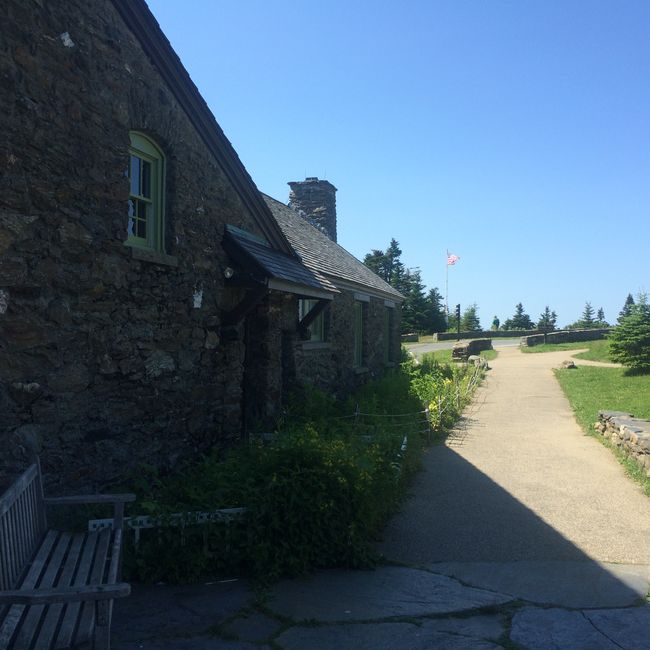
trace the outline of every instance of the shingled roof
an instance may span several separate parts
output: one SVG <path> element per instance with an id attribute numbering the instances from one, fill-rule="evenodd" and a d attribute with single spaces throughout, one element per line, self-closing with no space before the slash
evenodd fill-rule
<path id="1" fill-rule="evenodd" d="M 293 209 L 269 196 L 262 194 L 264 199 L 279 226 L 297 254 L 301 257 L 303 264 L 315 272 L 323 274 L 330 278 L 336 287 L 354 289 L 400 302 L 404 300 L 403 296 L 342 247 L 305 220 Z"/>

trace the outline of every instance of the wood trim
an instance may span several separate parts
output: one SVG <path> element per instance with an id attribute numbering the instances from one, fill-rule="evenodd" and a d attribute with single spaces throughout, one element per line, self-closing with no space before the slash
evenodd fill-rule
<path id="1" fill-rule="evenodd" d="M 138 41 L 187 115 L 197 132 L 228 178 L 259 227 L 273 247 L 295 257 L 295 253 L 277 225 L 269 208 L 264 201 L 259 191 L 195 85 L 151 12 L 143 0 L 111 0 L 114 6 L 133 35 Z"/>

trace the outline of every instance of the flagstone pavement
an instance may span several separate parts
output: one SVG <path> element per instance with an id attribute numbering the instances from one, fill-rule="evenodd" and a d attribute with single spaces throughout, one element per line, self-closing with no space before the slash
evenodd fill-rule
<path id="1" fill-rule="evenodd" d="M 629 480 L 608 450 L 581 432 L 552 372 L 569 353 L 527 354 L 503 348 L 459 426 L 443 445 L 433 446 L 425 456 L 424 465 L 401 512 L 388 524 L 378 548 L 388 562 L 373 571 L 324 571 L 308 578 L 280 582 L 264 594 L 254 593 L 245 582 L 236 580 L 191 586 L 135 586 L 131 597 L 116 602 L 113 624 L 113 649 L 190 650 L 261 648 L 306 649 L 486 649 L 648 650 L 650 646 L 650 606 L 646 600 L 650 583 L 650 500 Z"/>

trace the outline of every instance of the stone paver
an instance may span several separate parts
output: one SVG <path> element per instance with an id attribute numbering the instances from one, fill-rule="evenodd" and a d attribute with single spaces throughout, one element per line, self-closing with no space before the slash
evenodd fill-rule
<path id="1" fill-rule="evenodd" d="M 507 603 L 511 597 L 495 592 L 467 587 L 448 577 L 414 569 L 398 567 L 381 567 L 373 571 L 326 571 L 309 578 L 282 582 L 272 589 L 269 606 L 273 611 L 296 620 L 338 621 L 379 619 L 389 617 L 408 617 L 459 612 Z"/>
<path id="2" fill-rule="evenodd" d="M 517 562 L 465 562 L 432 564 L 429 568 L 433 571 L 454 577 L 467 584 L 508 594 L 515 598 L 539 604 L 550 604 L 573 608 L 622 607 L 635 605 L 647 595 L 650 582 L 650 565 L 605 564 L 589 561 L 521 561 Z"/>
<path id="3" fill-rule="evenodd" d="M 278 645 L 285 650 L 392 650 L 399 648 L 411 650 L 498 650 L 501 646 L 487 640 L 468 635 L 453 634 L 438 630 L 435 625 L 428 622 L 420 626 L 404 623 L 383 623 L 360 625 L 343 625 L 311 628 L 295 627 L 282 634 L 277 640 Z"/>

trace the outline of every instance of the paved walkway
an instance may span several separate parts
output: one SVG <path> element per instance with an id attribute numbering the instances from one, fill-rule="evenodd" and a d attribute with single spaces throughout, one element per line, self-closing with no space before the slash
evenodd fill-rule
<path id="1" fill-rule="evenodd" d="M 551 371 L 572 353 L 525 354 L 503 348 L 457 431 L 442 445 L 430 448 L 406 506 L 388 526 L 378 548 L 394 564 L 371 571 L 327 571 L 303 580 L 286 581 L 275 586 L 260 607 L 245 584 L 237 582 L 191 587 L 144 587 L 117 605 L 114 625 L 117 650 L 230 648 L 277 647 L 289 649 L 332 648 L 410 648 L 479 649 L 512 648 L 586 650 L 619 648 L 646 650 L 650 647 L 650 607 L 645 603 L 650 585 L 650 501 L 627 477 L 608 450 L 581 432 Z"/>

